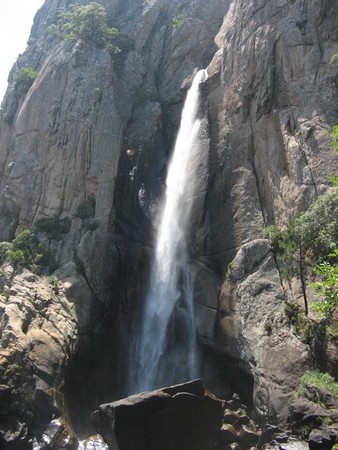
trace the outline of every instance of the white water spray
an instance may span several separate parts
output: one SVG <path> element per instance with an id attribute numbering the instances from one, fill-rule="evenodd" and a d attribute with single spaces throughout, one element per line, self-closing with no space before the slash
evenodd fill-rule
<path id="1" fill-rule="evenodd" d="M 145 303 L 140 332 L 136 334 L 133 346 L 130 376 L 130 389 L 132 393 L 153 389 L 194 378 L 197 374 L 198 367 L 192 293 L 192 284 L 186 245 L 194 193 L 194 178 L 193 161 L 198 145 L 201 121 L 198 117 L 200 83 L 206 80 L 207 74 L 205 70 L 201 70 L 196 75 L 187 96 L 182 113 L 181 122 L 166 182 L 166 195 L 159 225 L 149 290 Z"/>

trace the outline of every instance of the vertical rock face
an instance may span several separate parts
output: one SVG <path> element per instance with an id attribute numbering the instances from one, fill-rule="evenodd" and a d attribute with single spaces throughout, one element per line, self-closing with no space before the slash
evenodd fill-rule
<path id="1" fill-rule="evenodd" d="M 337 161 L 326 130 L 337 121 L 337 68 L 328 62 L 337 49 L 337 28 L 334 24 L 337 12 L 333 2 L 323 2 L 319 8 L 317 3 L 309 1 L 251 2 L 233 1 L 215 41 L 220 46 L 209 66 L 209 117 L 211 138 L 209 184 L 206 196 L 205 223 L 208 233 L 205 249 L 224 275 L 228 263 L 236 256 L 228 270 L 229 278 L 222 285 L 215 330 L 216 342 L 226 354 L 232 354 L 255 379 L 254 398 L 257 413 L 269 420 L 283 422 L 287 415 L 287 399 L 301 372 L 311 361 L 309 349 L 291 334 L 283 319 L 284 292 L 281 288 L 277 268 L 265 241 L 256 240 L 263 225 L 273 224 L 282 225 L 294 214 L 305 209 L 320 194 L 326 189 L 328 176 L 337 170 Z"/>
<path id="2" fill-rule="evenodd" d="M 36 17 L 27 51 L 18 59 L 17 68 L 31 67 L 39 73 L 27 95 L 18 97 L 12 80 L 2 106 L 0 153 L 0 235 L 4 240 L 42 218 L 55 216 L 70 223 L 67 233 L 48 243 L 60 266 L 56 274 L 64 282 L 80 283 L 83 290 L 74 290 L 74 296 L 88 295 L 93 299 L 88 316 L 103 317 L 107 312 L 118 335 L 118 354 L 113 359 L 123 380 L 126 369 L 126 349 L 147 285 L 154 230 L 168 160 L 174 141 L 185 91 L 197 69 L 208 67 L 209 78 L 203 93 L 203 133 L 198 195 L 194 202 L 190 249 L 193 272 L 198 332 L 202 343 L 220 355 L 218 359 L 234 358 L 254 379 L 255 407 L 260 417 L 281 422 L 287 419 L 287 402 L 300 374 L 311 360 L 308 348 L 292 335 L 283 317 L 284 294 L 272 253 L 259 230 L 266 224 L 284 225 L 291 215 L 304 209 L 327 188 L 327 179 L 338 167 L 327 131 L 337 120 L 337 65 L 329 64 L 330 57 L 338 51 L 338 12 L 334 0 L 279 0 L 275 2 L 234 0 L 171 0 L 102 0 L 112 24 L 134 44 L 114 60 L 106 50 L 84 41 L 62 41 L 50 31 L 59 9 L 73 2 L 47 0 Z M 95 213 L 80 213 L 95 198 Z M 121 385 L 111 389 L 111 396 L 117 396 L 124 390 Z M 272 336 L 267 334 L 266 322 L 271 323 Z M 94 331 L 100 330 L 100 320 L 95 319 Z M 228 279 L 224 275 L 232 259 Z M 277 363 L 274 351 L 283 356 Z"/>

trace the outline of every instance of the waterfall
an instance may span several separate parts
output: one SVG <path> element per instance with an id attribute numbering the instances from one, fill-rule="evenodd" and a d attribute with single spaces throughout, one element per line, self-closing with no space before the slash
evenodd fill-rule
<path id="1" fill-rule="evenodd" d="M 151 272 L 150 283 L 141 320 L 139 333 L 136 333 L 131 354 L 130 389 L 132 393 L 153 389 L 194 378 L 198 375 L 198 366 L 192 292 L 192 283 L 187 251 L 187 236 L 194 194 L 194 169 L 193 165 L 194 155 L 198 150 L 198 144 L 201 121 L 198 116 L 200 83 L 208 77 L 204 69 L 197 73 L 188 92 L 182 113 L 180 126 L 166 180 L 166 193 L 163 204 L 157 235 L 154 259 Z"/>

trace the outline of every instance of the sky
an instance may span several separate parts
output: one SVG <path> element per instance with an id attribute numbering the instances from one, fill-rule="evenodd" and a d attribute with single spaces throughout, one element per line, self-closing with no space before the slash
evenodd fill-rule
<path id="1" fill-rule="evenodd" d="M 1 102 L 7 87 L 7 80 L 9 72 L 17 58 L 17 56 L 25 50 L 33 20 L 35 14 L 45 1 L 43 0 L 0 0 L 0 83 L 0 102 Z"/>

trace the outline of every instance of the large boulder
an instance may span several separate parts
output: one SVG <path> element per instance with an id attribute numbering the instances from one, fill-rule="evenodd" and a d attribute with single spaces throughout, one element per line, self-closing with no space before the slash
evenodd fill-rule
<path id="1" fill-rule="evenodd" d="M 222 416 L 222 403 L 218 400 L 207 395 L 201 381 L 197 380 L 191 382 L 150 392 L 141 393 L 115 402 L 102 405 L 92 414 L 92 421 L 99 432 L 112 450 L 174 450 L 210 450 L 215 448 L 221 426 Z"/>

